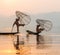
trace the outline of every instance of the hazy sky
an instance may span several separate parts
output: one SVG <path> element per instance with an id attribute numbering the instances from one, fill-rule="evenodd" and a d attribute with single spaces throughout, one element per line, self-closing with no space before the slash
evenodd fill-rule
<path id="1" fill-rule="evenodd" d="M 15 14 L 13 13 L 17 10 L 19 10 L 24 12 L 28 12 L 33 14 L 38 13 L 52 12 L 60 12 L 60 0 L 0 0 L 0 14 L 7 15 Z"/>
<path id="2" fill-rule="evenodd" d="M 0 33 L 2 29 L 3 33 L 4 31 L 7 32 L 5 31 L 11 31 L 11 28 L 13 22 L 15 18 L 14 17 L 12 21 L 11 17 L 9 20 L 8 18 L 13 15 L 15 15 L 15 11 L 17 10 L 28 13 L 33 14 L 45 13 L 52 12 L 60 12 L 60 0 L 0 0 Z M 58 22 L 59 19 L 60 20 L 60 19 L 60 17 L 58 20 L 56 19 L 54 18 L 55 16 L 53 18 L 53 19 L 50 20 L 57 21 L 56 22 L 55 22 L 53 22 L 53 26 L 55 23 L 55 27 L 56 25 L 57 27 L 56 23 L 57 22 L 59 24 L 60 22 L 60 21 L 59 22 Z M 35 23 L 31 22 L 33 23 L 32 26 L 29 27 L 28 25 L 29 30 L 30 29 L 32 29 L 32 28 Z M 60 30 L 57 28 L 55 29 L 54 27 L 53 29 L 58 31 L 58 29 L 60 34 Z M 58 26 L 60 29 L 60 25 L 59 25 Z M 32 20 L 33 21 L 35 18 Z M 40 17 L 39 16 L 39 18 L 40 18 Z M 50 19 L 50 16 L 49 18 Z M 5 20 L 5 18 L 6 18 L 6 19 Z M 27 29 L 27 28 L 26 27 L 26 29 Z M 23 29 L 22 28 L 22 30 L 23 30 Z M 9 30 L 9 29 L 10 29 L 10 30 Z"/>
<path id="3" fill-rule="evenodd" d="M 60 0 L 0 0 L 0 24 L 1 26 L 0 26 L 0 29 L 1 27 L 5 27 L 5 26 L 10 25 L 11 27 L 12 23 L 11 22 L 12 22 L 12 20 L 11 19 L 8 19 L 11 16 L 15 15 L 15 12 L 16 10 L 22 11 L 22 12 L 26 12 L 31 14 L 38 14 L 38 13 L 48 13 L 48 12 L 60 12 Z M 6 18 L 5 20 L 4 18 Z M 14 19 L 13 19 L 14 22 Z M 8 21 L 8 20 L 10 20 Z M 7 24 L 7 23 L 9 23 Z M 59 20 L 60 20 L 60 19 Z M 57 21 L 58 22 L 58 21 Z M 10 24 L 11 23 L 11 24 Z M 2 25 L 1 24 L 2 24 Z"/>

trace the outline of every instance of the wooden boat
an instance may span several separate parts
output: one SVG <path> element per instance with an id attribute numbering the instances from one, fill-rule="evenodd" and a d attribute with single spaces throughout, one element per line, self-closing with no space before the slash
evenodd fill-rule
<path id="1" fill-rule="evenodd" d="M 12 35 L 17 34 L 17 32 L 0 32 L 0 35 Z"/>

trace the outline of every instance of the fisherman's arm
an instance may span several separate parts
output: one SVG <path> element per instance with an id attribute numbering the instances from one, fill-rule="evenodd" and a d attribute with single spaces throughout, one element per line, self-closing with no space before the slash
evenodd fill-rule
<path id="1" fill-rule="evenodd" d="M 44 28 L 40 28 L 39 30 L 40 32 L 46 29 Z"/>
<path id="2" fill-rule="evenodd" d="M 25 24 L 19 24 L 19 26 L 25 26 Z"/>

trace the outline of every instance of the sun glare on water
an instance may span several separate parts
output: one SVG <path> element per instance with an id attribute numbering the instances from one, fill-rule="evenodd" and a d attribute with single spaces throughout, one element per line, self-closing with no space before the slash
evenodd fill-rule
<path id="1" fill-rule="evenodd" d="M 16 53 L 16 50 L 1 50 L 0 53 Z"/>

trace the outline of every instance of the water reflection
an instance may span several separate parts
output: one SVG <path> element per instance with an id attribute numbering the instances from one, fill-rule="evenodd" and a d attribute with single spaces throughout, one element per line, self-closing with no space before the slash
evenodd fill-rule
<path id="1" fill-rule="evenodd" d="M 50 42 L 45 43 L 47 42 L 45 42 L 46 40 L 44 40 L 44 36 L 39 36 L 39 41 L 40 39 L 39 44 L 38 46 L 36 43 L 36 36 L 34 35 L 33 37 L 31 36 L 28 41 L 26 45 L 24 42 L 24 39 L 22 42 L 20 38 L 20 40 L 19 45 L 20 43 L 19 48 L 21 50 L 17 50 L 16 54 L 26 55 L 31 54 L 32 49 L 46 49 L 48 47 L 52 47 L 49 45 L 44 45 Z M 47 39 L 47 37 L 45 38 Z M 16 41 L 15 40 L 15 42 L 16 42 Z M 32 42 L 33 42 L 33 43 L 32 44 Z M 51 42 L 50 43 L 51 45 Z"/>
<path id="2" fill-rule="evenodd" d="M 60 44 L 52 44 L 50 43 L 50 44 L 44 44 L 44 45 L 41 45 L 41 44 L 38 46 L 36 45 L 36 40 L 35 39 L 37 37 L 33 36 L 33 39 L 32 36 L 29 37 L 29 41 L 27 45 L 27 42 L 25 42 L 25 44 L 24 45 L 19 45 L 20 50 L 16 50 L 13 44 L 13 42 L 11 36 L 2 36 L 0 35 L 0 55 L 40 55 L 41 54 L 41 55 L 46 55 L 47 54 L 47 55 L 57 55 L 57 54 L 60 55 L 60 50 L 59 49 L 60 48 Z M 46 42 L 46 39 L 45 42 Z M 25 40 L 26 41 L 26 39 Z M 15 38 L 15 37 L 14 37 Z M 21 38 L 20 39 L 21 39 Z M 34 40 L 33 40 L 34 39 Z M 21 41 L 21 40 L 20 40 Z M 48 41 L 48 40 L 47 40 Z M 56 53 L 57 52 L 57 53 Z"/>

